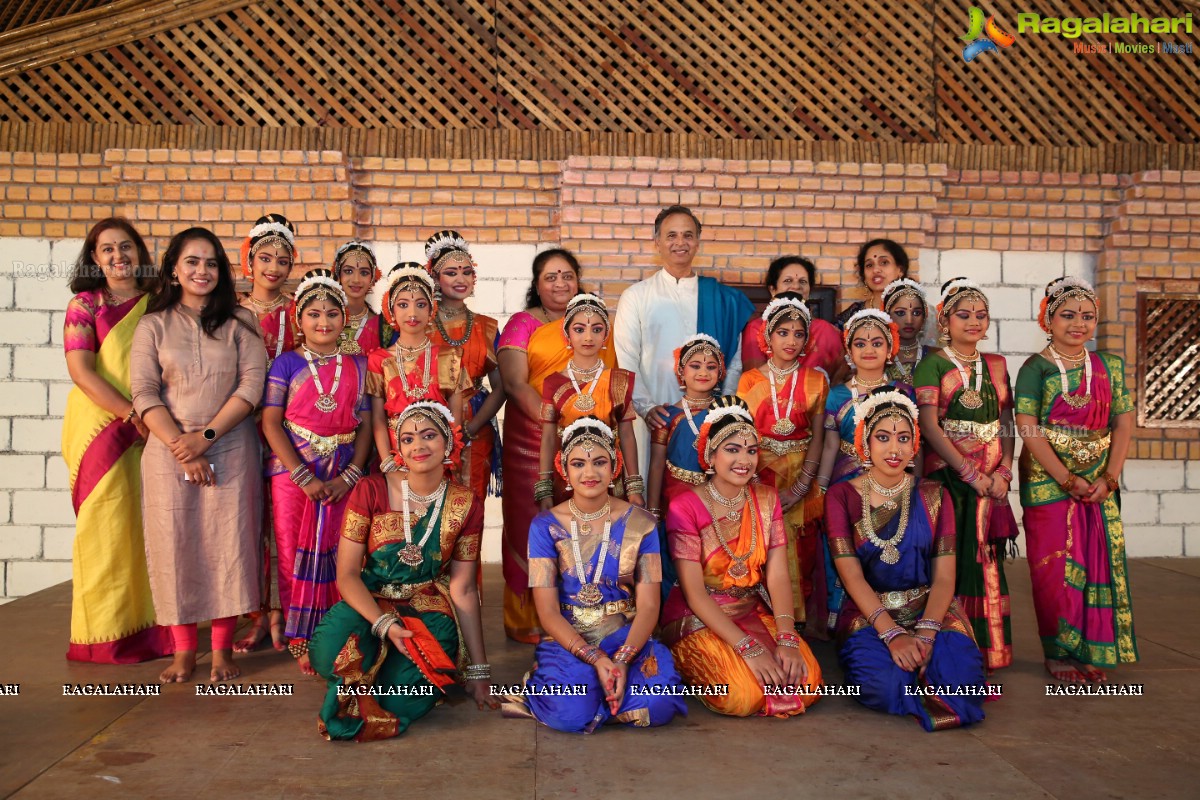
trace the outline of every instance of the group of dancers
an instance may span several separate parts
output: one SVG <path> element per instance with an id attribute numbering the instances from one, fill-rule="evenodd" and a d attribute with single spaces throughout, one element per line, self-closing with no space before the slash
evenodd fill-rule
<path id="1" fill-rule="evenodd" d="M 569 250 L 538 253 L 525 307 L 504 326 L 467 308 L 478 268 L 462 235 L 440 230 L 426 242 L 426 261 L 380 269 L 368 242 L 346 242 L 330 267 L 306 271 L 293 293 L 283 291 L 297 257 L 294 225 L 277 213 L 260 218 L 244 240 L 238 266 L 252 289 L 238 298 L 230 258 L 211 231 L 193 227 L 174 236 L 154 271 L 143 239 L 125 219 L 106 219 L 91 229 L 76 265 L 63 340 L 73 381 L 62 437 L 77 514 L 70 659 L 121 664 L 172 655 L 162 682 L 189 681 L 196 667 L 197 622 L 212 621 L 212 681 L 238 677 L 235 655 L 268 640 L 328 683 L 318 727 L 327 738 L 370 740 L 399 735 L 458 681 L 477 704 L 566 731 L 589 732 L 606 723 L 657 727 L 686 712 L 687 686 L 718 714 L 801 715 L 820 698 L 824 679 L 809 642 L 833 639 L 846 684 L 867 708 L 914 717 L 929 731 L 983 720 L 989 675 L 1012 660 L 1005 555 L 1019 530 L 1009 504 L 1016 438 L 1022 439 L 1019 487 L 1038 624 L 1048 671 L 1062 681 L 1104 681 L 1105 670 L 1137 659 L 1117 489 L 1133 425 L 1121 359 L 1086 349 L 1101 310 L 1095 290 L 1073 277 L 1050 281 L 1038 317 L 1048 344 L 1022 366 L 1013 392 L 1003 357 L 979 350 L 990 323 L 988 296 L 967 278 L 948 280 L 933 304 L 914 280 L 903 247 L 885 238 L 863 244 L 856 265 L 869 296 L 830 322 L 813 318 L 805 301 L 817 277 L 811 260 L 787 255 L 771 263 L 764 280 L 773 298 L 759 314 L 740 291 L 694 274 L 702 227 L 692 211 L 676 205 L 657 217 L 653 236 L 663 269 L 623 293 L 614 318 L 602 298 L 581 290 L 582 269 Z M 520 690 L 494 697 L 480 614 L 482 509 L 489 491 L 503 498 L 504 624 L 508 637 L 537 645 Z M 240 615 L 252 618 L 248 634 L 234 642 Z"/>

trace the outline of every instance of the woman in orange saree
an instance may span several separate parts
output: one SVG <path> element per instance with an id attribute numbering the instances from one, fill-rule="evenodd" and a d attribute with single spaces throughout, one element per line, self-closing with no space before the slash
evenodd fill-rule
<path id="1" fill-rule="evenodd" d="M 499 438 L 493 421 L 505 401 L 505 393 L 495 351 L 498 325 L 494 318 L 471 311 L 464 302 L 475 290 L 476 266 L 469 252 L 467 243 L 456 231 L 442 230 L 430 237 L 426 244 L 427 268 L 436 283 L 439 297 L 430 337 L 438 349 L 437 373 L 439 386 L 454 416 L 462 425 L 466 446 L 461 468 L 455 476 L 456 481 L 472 489 L 481 502 L 486 498 L 490 484 L 493 495 L 500 495 Z M 485 377 L 491 386 L 491 392 L 484 388 Z"/>
<path id="2" fill-rule="evenodd" d="M 823 446 L 825 405 L 829 387 L 828 377 L 819 370 L 802 366 L 799 361 L 806 349 L 810 318 L 807 307 L 795 292 L 782 292 L 763 311 L 764 348 L 771 354 L 764 366 L 742 373 L 737 393 L 748 405 L 761 439 L 757 472 L 762 481 L 777 490 L 782 505 L 787 536 L 787 553 L 797 620 L 803 625 L 809 615 L 807 605 L 814 599 L 815 575 L 823 579 L 819 549 L 818 523 L 823 513 L 823 493 L 814 485 Z"/>
<path id="3" fill-rule="evenodd" d="M 711 476 L 707 482 L 673 498 L 666 520 L 670 550 L 680 580 L 667 597 L 660 620 L 663 641 L 669 647 L 680 675 L 692 686 L 728 686 L 727 694 L 701 697 L 708 709 L 727 715 L 788 717 L 801 714 L 818 699 L 822 672 L 810 649 L 795 631 L 783 519 L 776 491 L 766 485 L 752 484 L 760 440 L 748 409 L 738 397 L 719 397 L 701 427 L 698 444 L 702 467 Z"/>
<path id="4" fill-rule="evenodd" d="M 502 563 L 505 582 L 504 599 L 504 623 L 507 637 L 536 645 L 542 634 L 528 584 L 528 530 L 539 508 L 532 500 L 539 464 L 542 427 L 540 420 L 543 384 L 547 377 L 565 368 L 570 355 L 563 345 L 560 321 L 570 300 L 579 290 L 580 267 L 573 254 L 560 248 L 540 252 L 533 261 L 533 281 L 526 299 L 526 309 L 512 316 L 499 339 L 498 358 L 508 400 L 504 415 L 502 469 L 506 488 L 502 496 L 503 522 Z M 602 359 L 609 368 L 616 364 L 612 349 L 602 352 Z"/>
<path id="5" fill-rule="evenodd" d="M 69 470 L 72 501 L 77 518 L 72 561 L 73 572 L 71 626 L 67 659 L 100 663 L 131 663 L 169 655 L 174 647 L 167 628 L 156 626 L 142 535 L 140 462 L 147 430 L 130 402 L 129 360 L 133 332 L 146 309 L 148 283 L 138 271 L 150 268 L 150 257 L 141 236 L 125 219 L 107 218 L 90 230 L 72 275 L 71 288 L 75 295 L 67 306 L 63 341 L 68 369 L 75 386 L 68 396 L 62 435 L 63 455 Z"/>

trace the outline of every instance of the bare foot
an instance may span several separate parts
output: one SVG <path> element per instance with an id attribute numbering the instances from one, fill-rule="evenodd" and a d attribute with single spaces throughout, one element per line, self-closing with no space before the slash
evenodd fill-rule
<path id="1" fill-rule="evenodd" d="M 1102 670 L 1092 665 L 1080 664 L 1075 667 L 1083 676 L 1087 680 L 1094 683 L 1102 683 L 1107 682 L 1108 678 L 1107 674 Z"/>
<path id="2" fill-rule="evenodd" d="M 268 632 L 267 615 L 261 612 L 257 612 L 253 616 L 252 624 L 244 637 L 234 642 L 233 651 L 237 653 L 248 653 L 254 651 L 266 637 Z"/>
<path id="3" fill-rule="evenodd" d="M 284 632 L 284 618 L 281 610 L 272 610 L 270 613 L 270 630 L 273 646 L 276 651 L 282 652 L 287 647 L 287 639 Z"/>
<path id="4" fill-rule="evenodd" d="M 1045 664 L 1047 670 L 1055 680 L 1071 683 L 1078 683 L 1084 681 L 1084 676 L 1071 662 L 1060 660 L 1050 659 L 1046 659 Z"/>
<path id="5" fill-rule="evenodd" d="M 311 665 L 309 656 L 306 654 L 297 660 L 300 669 L 303 674 L 309 676 L 314 676 L 317 674 L 315 670 Z"/>
<path id="6" fill-rule="evenodd" d="M 212 666 L 210 676 L 210 682 L 216 682 L 230 680 L 239 677 L 241 673 L 240 667 L 233 661 L 233 650 L 214 650 L 212 654 Z"/>
<path id="7" fill-rule="evenodd" d="M 161 683 L 186 683 L 191 678 L 196 666 L 196 651 L 177 651 L 174 655 L 172 664 L 161 672 L 159 678 Z"/>

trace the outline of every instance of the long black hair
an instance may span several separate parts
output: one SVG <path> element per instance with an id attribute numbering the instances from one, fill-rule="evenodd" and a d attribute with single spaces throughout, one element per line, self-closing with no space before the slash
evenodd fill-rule
<path id="1" fill-rule="evenodd" d="M 131 239 L 137 251 L 137 261 L 133 266 L 137 287 L 142 291 L 150 291 L 153 287 L 156 278 L 148 249 L 142 237 L 129 221 L 121 217 L 110 217 L 97 222 L 88 233 L 82 249 L 73 266 L 69 283 L 70 291 L 75 294 L 107 287 L 107 280 L 102 268 L 97 263 L 95 253 L 100 235 L 111 229 L 119 229 Z"/>
<path id="2" fill-rule="evenodd" d="M 536 255 L 532 263 L 533 279 L 528 290 L 525 301 L 525 310 L 542 306 L 542 301 L 537 290 L 537 285 L 541 275 L 548 261 L 555 257 L 560 257 L 567 261 L 575 274 L 578 285 L 582 278 L 582 269 L 575 255 L 565 248 L 554 248 L 540 252 Z"/>
<path id="3" fill-rule="evenodd" d="M 233 317 L 261 337 L 259 327 L 236 315 L 239 306 L 234 287 L 231 264 L 219 238 L 209 230 L 201 227 L 192 227 L 174 236 L 168 245 L 162 259 L 154 295 L 149 302 L 146 313 L 154 313 L 166 310 L 174 306 L 181 300 L 182 292 L 176 274 L 176 268 L 184 247 L 188 242 L 199 239 L 207 242 L 213 246 L 217 265 L 217 285 L 210 294 L 200 316 L 200 324 L 205 333 L 214 338 L 215 332 Z"/>

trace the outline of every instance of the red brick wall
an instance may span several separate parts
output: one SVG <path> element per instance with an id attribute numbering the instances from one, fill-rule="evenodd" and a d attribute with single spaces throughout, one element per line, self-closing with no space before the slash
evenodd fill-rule
<path id="1" fill-rule="evenodd" d="M 675 202 L 691 206 L 705 223 L 700 265 L 734 282 L 758 282 L 768 261 L 781 252 L 802 252 L 815 258 L 823 283 L 842 286 L 844 302 L 859 296 L 853 261 L 859 243 L 886 234 L 908 248 L 918 275 L 920 249 L 1098 253 L 1097 281 L 1104 307 L 1099 346 L 1125 356 L 1136 386 L 1136 292 L 1150 290 L 1195 291 L 1200 277 L 1200 172 L 1145 172 L 1132 175 L 948 170 L 944 164 L 875 164 L 600 157 L 572 157 L 563 162 L 355 158 L 336 152 L 110 150 L 101 155 L 0 153 L 0 187 L 4 188 L 0 237 L 83 238 L 93 220 L 116 213 L 131 217 L 158 250 L 172 233 L 194 223 L 210 226 L 234 254 L 251 222 L 267 210 L 283 212 L 298 226 L 299 270 L 329 263 L 338 244 L 354 236 L 382 242 L 422 241 L 433 231 L 450 226 L 477 243 L 561 243 L 578 253 L 592 283 L 597 281 L 610 299 L 654 266 L 649 227 L 658 209 Z M 1132 457 L 1200 459 L 1195 431 L 1138 429 Z"/>

